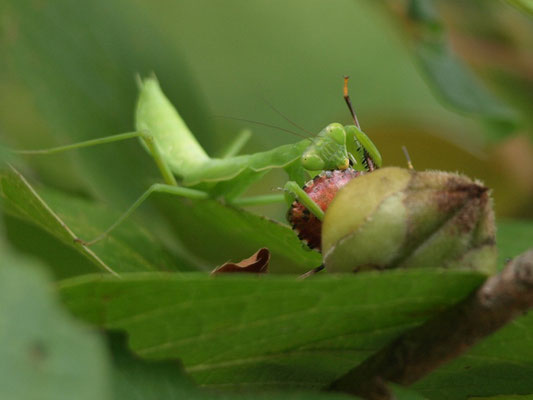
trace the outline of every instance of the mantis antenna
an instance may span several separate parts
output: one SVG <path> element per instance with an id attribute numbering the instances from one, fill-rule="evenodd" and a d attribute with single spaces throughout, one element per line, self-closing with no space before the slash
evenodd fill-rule
<path id="1" fill-rule="evenodd" d="M 349 76 L 344 76 L 344 83 L 343 92 L 344 98 L 353 118 L 355 124 L 360 130 L 360 125 L 358 121 L 357 117 L 353 109 L 350 98 L 348 92 L 348 84 Z"/>
<path id="2" fill-rule="evenodd" d="M 276 129 L 292 134 L 305 139 L 309 139 L 313 140 L 313 138 L 307 136 L 291 130 L 287 129 L 274 125 L 258 121 L 251 120 L 237 117 L 226 116 L 220 115 L 214 115 L 213 118 L 218 118 L 229 119 L 239 121 L 246 122 L 259 125 Z"/>
<path id="3" fill-rule="evenodd" d="M 412 169 L 414 169 L 413 165 L 411 161 L 411 159 L 406 146 L 404 144 L 402 147 L 402 150 L 407 161 L 408 169 L 414 170 Z"/>
<path id="4" fill-rule="evenodd" d="M 275 107 L 269 102 L 265 99 L 262 100 L 269 106 L 269 107 L 283 118 L 292 125 L 297 128 L 304 132 L 310 134 L 308 135 L 314 136 L 315 134 L 302 127 L 293 121 Z"/>

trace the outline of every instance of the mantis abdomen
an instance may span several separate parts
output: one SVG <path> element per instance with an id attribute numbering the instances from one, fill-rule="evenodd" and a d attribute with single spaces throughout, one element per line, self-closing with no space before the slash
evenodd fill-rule
<path id="1" fill-rule="evenodd" d="M 135 117 L 136 129 L 153 137 L 160 153 L 171 169 L 177 176 L 185 176 L 191 170 L 208 161 L 209 157 L 187 126 L 174 107 L 162 92 L 157 79 L 153 78 L 146 78 L 139 82 L 139 95 Z M 141 141 L 146 148 L 145 143 Z"/>

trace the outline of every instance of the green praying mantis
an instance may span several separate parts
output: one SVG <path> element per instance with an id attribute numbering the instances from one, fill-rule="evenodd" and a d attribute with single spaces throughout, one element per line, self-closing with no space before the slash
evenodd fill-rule
<path id="1" fill-rule="evenodd" d="M 104 238 L 134 212 L 152 193 L 161 192 L 193 199 L 216 199 L 235 206 L 258 205 L 297 199 L 313 214 L 322 221 L 325 212 L 300 188 L 311 177 L 322 171 L 352 168 L 363 171 L 381 167 L 382 159 L 377 147 L 360 128 L 348 95 L 348 76 L 344 81 L 344 97 L 354 120 L 354 125 L 329 124 L 314 137 L 309 137 L 295 144 L 283 145 L 268 151 L 245 155 L 237 155 L 248 139 L 243 135 L 238 136 L 224 158 L 211 158 L 206 153 L 161 89 L 155 76 L 143 79 L 138 79 L 139 95 L 135 115 L 135 131 L 105 137 L 48 149 L 17 151 L 18 154 L 49 154 L 137 138 L 153 158 L 165 183 L 155 183 L 145 192 L 108 228 L 97 237 L 89 241 L 76 240 L 89 246 Z M 252 184 L 274 168 L 283 168 L 290 178 L 284 187 L 285 193 L 248 197 L 240 196 Z"/>

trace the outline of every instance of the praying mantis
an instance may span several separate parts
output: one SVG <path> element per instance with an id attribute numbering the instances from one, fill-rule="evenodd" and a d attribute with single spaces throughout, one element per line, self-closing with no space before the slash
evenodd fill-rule
<path id="1" fill-rule="evenodd" d="M 348 95 L 348 76 L 344 80 L 344 97 L 354 120 L 354 125 L 329 124 L 314 137 L 309 137 L 295 144 L 283 145 L 271 150 L 247 155 L 237 155 L 244 145 L 247 137 L 239 135 L 224 158 L 212 158 L 208 156 L 164 93 L 155 77 L 149 77 L 144 79 L 138 79 L 139 95 L 135 115 L 136 130 L 124 133 L 48 149 L 17 151 L 18 154 L 50 154 L 137 138 L 153 158 L 165 183 L 155 183 L 147 190 L 106 230 L 90 241 L 75 240 L 86 245 L 91 245 L 103 239 L 127 218 L 154 193 L 161 192 L 196 200 L 215 199 L 234 206 L 258 205 L 284 201 L 292 202 L 295 198 L 321 221 L 325 212 L 301 189 L 306 180 L 322 171 L 352 168 L 361 171 L 372 170 L 381 166 L 382 160 L 380 153 L 368 136 L 361 130 Z M 275 168 L 284 168 L 290 180 L 284 186 L 285 193 L 248 197 L 241 197 L 242 193 L 253 183 Z"/>

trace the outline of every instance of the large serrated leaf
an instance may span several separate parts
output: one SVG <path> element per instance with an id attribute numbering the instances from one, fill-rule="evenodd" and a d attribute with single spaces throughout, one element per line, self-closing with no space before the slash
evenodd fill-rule
<path id="1" fill-rule="evenodd" d="M 161 204 L 166 210 L 165 214 L 173 224 L 176 233 L 191 252 L 195 253 L 214 265 L 219 265 L 230 259 L 236 261 L 248 257 L 259 249 L 265 247 L 269 249 L 272 255 L 269 270 L 274 273 L 305 272 L 321 264 L 322 260 L 321 254 L 315 251 L 311 251 L 299 240 L 297 236 L 289 226 L 243 210 L 222 204 L 216 201 L 209 200 L 203 201 L 192 201 L 162 194 L 159 198 Z"/>
<path id="2" fill-rule="evenodd" d="M 75 197 L 40 188 L 39 195 L 21 174 L 12 169 L 0 173 L 0 195 L 4 200 L 5 212 L 34 224 L 45 230 L 67 245 L 72 246 L 86 256 L 99 267 L 112 273 L 164 270 L 190 270 L 194 268 L 186 261 L 172 257 L 152 235 L 129 220 L 112 232 L 110 236 L 89 248 L 73 242 L 74 238 L 91 239 L 97 236 L 118 219 L 120 214 Z M 209 269 L 226 261 L 245 258 L 262 247 L 268 247 L 272 254 L 271 272 L 305 272 L 321 263 L 321 254 L 307 250 L 289 227 L 263 217 L 213 201 L 193 201 L 170 195 L 159 195 L 178 236 L 201 258 L 208 261 L 203 267 Z"/>
<path id="3" fill-rule="evenodd" d="M 198 383 L 216 388 L 280 389 L 286 387 L 321 387 L 341 375 L 403 331 L 419 323 L 462 298 L 483 281 L 485 276 L 476 272 L 429 270 L 398 270 L 354 275 L 323 276 L 300 281 L 290 277 L 268 276 L 263 278 L 238 276 L 213 278 L 200 274 L 124 274 L 121 279 L 87 276 L 64 281 L 60 286 L 60 292 L 67 307 L 76 315 L 99 326 L 128 331 L 132 349 L 144 357 L 152 359 L 180 358 Z"/>
<path id="4" fill-rule="evenodd" d="M 152 361 L 147 361 L 134 356 L 130 352 L 120 336 L 112 335 L 112 346 L 114 363 L 113 376 L 114 400 L 127 400 L 135 398 L 146 400 L 176 400 L 180 399 L 195 400 L 344 400 L 352 399 L 354 397 L 342 394 L 311 392 L 312 391 L 300 392 L 289 391 L 281 392 L 238 394 L 220 393 L 205 389 L 198 388 L 184 371 L 178 360 Z M 407 400 L 406 396 L 399 399 Z"/>

